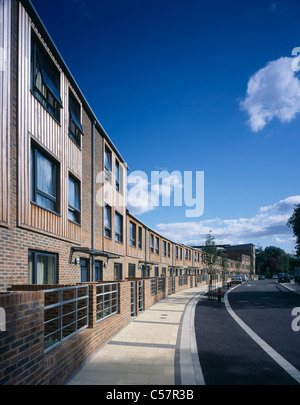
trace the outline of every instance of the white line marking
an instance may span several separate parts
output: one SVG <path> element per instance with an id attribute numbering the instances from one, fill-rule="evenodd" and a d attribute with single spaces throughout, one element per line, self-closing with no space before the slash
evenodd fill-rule
<path id="1" fill-rule="evenodd" d="M 278 364 L 293 378 L 300 384 L 300 371 L 296 368 L 290 363 L 286 360 L 270 346 L 262 339 L 250 328 L 240 319 L 232 309 L 229 303 L 227 294 L 234 289 L 226 292 L 224 297 L 224 301 L 226 308 L 230 314 L 235 320 L 253 340 Z"/>

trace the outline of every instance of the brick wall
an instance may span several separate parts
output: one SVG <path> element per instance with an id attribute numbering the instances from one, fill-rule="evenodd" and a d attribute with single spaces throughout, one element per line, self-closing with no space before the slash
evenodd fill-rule
<path id="1" fill-rule="evenodd" d="M 13 385 L 18 384 L 34 384 L 38 382 L 44 368 L 43 358 L 44 346 L 44 314 L 43 307 L 44 301 L 44 296 L 43 292 L 35 291 L 30 292 L 0 293 L 0 307 L 5 308 L 6 318 L 6 332 L 0 332 L 0 385 L 9 384 Z"/>
<path id="2" fill-rule="evenodd" d="M 121 329 L 131 321 L 130 306 L 130 282 L 119 282 L 119 312 L 96 323 L 95 307 L 96 293 L 95 283 L 89 284 L 90 302 L 94 311 L 90 312 L 91 321 L 88 328 L 71 337 L 44 355 L 44 293 L 42 289 L 61 287 L 63 285 L 45 285 L 39 286 L 35 285 L 13 286 L 13 289 L 21 289 L 25 291 L 17 291 L 0 293 L 0 307 L 4 308 L 6 313 L 6 332 L 0 332 L 0 385 L 35 385 L 39 384 L 48 385 L 58 385 L 66 383 L 83 364 L 112 337 Z M 37 291 L 38 287 L 42 290 Z"/>

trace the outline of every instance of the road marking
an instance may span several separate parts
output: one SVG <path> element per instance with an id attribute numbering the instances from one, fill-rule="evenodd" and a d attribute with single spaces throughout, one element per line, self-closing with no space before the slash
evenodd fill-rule
<path id="1" fill-rule="evenodd" d="M 249 327 L 243 322 L 241 318 L 238 317 L 231 307 L 228 300 L 228 293 L 232 291 L 235 287 L 226 292 L 224 296 L 224 301 L 226 308 L 229 313 L 235 320 L 244 330 L 263 350 L 293 378 L 300 384 L 300 371 L 285 359 L 269 345 L 262 339 Z"/>

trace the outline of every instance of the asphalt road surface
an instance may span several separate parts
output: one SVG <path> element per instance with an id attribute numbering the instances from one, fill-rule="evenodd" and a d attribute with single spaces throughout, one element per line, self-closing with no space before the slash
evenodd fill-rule
<path id="1" fill-rule="evenodd" d="M 224 289 L 222 303 L 201 298 L 196 307 L 195 316 L 195 329 L 199 359 L 206 385 L 299 385 L 298 381 L 284 368 L 268 354 L 264 350 L 257 342 L 251 338 L 229 313 L 224 302 Z M 231 291 L 226 296 L 233 312 L 257 335 L 273 349 L 285 362 L 300 371 L 300 331 L 295 332 L 291 325 L 294 318 L 291 311 L 296 307 L 300 307 L 300 296 L 288 291 L 274 280 L 264 280 L 244 283 Z"/>

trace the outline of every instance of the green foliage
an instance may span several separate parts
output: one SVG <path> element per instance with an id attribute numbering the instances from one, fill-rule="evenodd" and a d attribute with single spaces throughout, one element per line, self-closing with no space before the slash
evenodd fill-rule
<path id="1" fill-rule="evenodd" d="M 291 256 L 282 249 L 274 246 L 269 246 L 264 249 L 258 245 L 256 252 L 256 268 L 257 274 L 263 274 L 271 276 L 280 272 L 290 272 L 291 262 Z"/>
<path id="2" fill-rule="evenodd" d="M 203 258 L 204 256 L 204 262 L 212 271 L 213 266 L 214 266 L 217 260 L 218 255 L 217 248 L 215 245 L 215 237 L 211 234 L 211 230 L 210 233 L 206 235 L 207 238 L 205 242 L 205 246 L 202 248 L 203 254 L 204 252 Z"/>
<path id="3" fill-rule="evenodd" d="M 287 223 L 288 226 L 292 227 L 294 235 L 296 238 L 296 253 L 300 258 L 300 204 L 296 204 L 292 215 L 289 219 Z"/>

